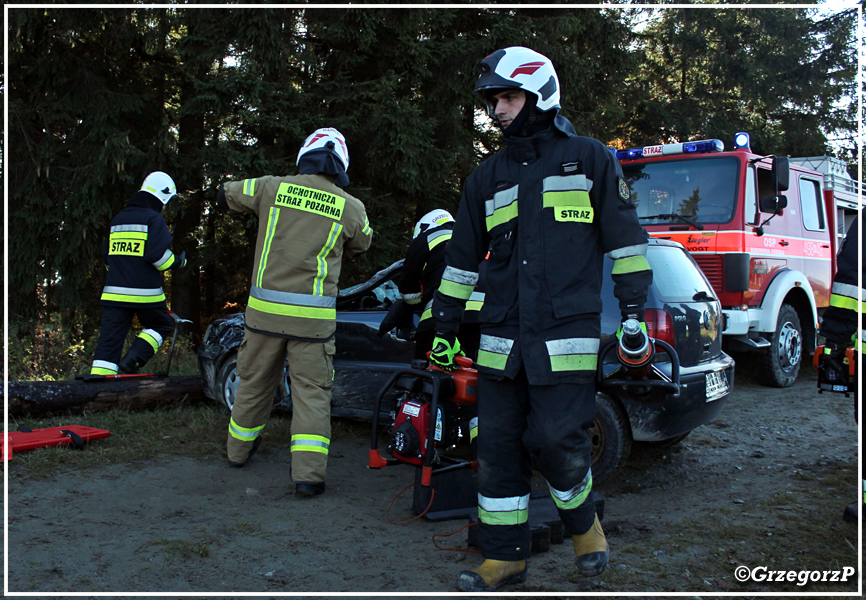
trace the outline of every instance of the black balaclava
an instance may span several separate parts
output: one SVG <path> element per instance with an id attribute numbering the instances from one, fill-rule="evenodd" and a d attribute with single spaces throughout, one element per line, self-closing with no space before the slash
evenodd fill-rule
<path id="1" fill-rule="evenodd" d="M 347 187 L 350 182 L 345 169 L 342 163 L 332 151 L 323 149 L 309 152 L 303 155 L 298 162 L 299 174 L 325 174 L 334 177 L 334 182 L 338 187 L 343 188 Z M 329 142 L 330 148 L 333 149 L 333 142 Z"/>
<path id="2" fill-rule="evenodd" d="M 139 206 L 151 209 L 161 214 L 165 206 L 157 197 L 147 191 L 141 190 L 132 197 L 128 203 L 128 206 Z"/>
<path id="3" fill-rule="evenodd" d="M 555 109 L 544 112 L 537 109 L 537 96 L 533 93 L 529 92 L 525 92 L 526 100 L 524 106 L 509 126 L 503 130 L 503 134 L 507 137 L 529 137 L 546 129 L 550 126 L 556 115 Z"/>

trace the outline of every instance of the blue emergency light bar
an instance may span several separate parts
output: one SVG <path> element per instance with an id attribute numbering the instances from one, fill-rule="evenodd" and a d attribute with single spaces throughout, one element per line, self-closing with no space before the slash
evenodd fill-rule
<path id="1" fill-rule="evenodd" d="M 689 142 L 658 145 L 616 151 L 616 156 L 618 160 L 629 160 L 657 156 L 663 156 L 681 154 L 713 152 L 720 152 L 724 151 L 724 143 L 718 139 L 712 139 Z"/>

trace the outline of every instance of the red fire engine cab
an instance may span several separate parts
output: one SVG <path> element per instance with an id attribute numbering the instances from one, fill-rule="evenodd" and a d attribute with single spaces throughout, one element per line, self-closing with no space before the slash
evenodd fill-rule
<path id="1" fill-rule="evenodd" d="M 733 150 L 725 151 L 723 141 L 715 139 L 614 151 L 623 168 L 640 221 L 652 236 L 682 243 L 707 277 L 723 307 L 723 337 L 726 350 L 755 352 L 763 384 L 785 388 L 795 382 L 803 356 L 810 356 L 816 344 L 820 313 L 828 306 L 838 244 L 857 210 L 856 185 L 839 167 L 843 162 L 825 157 L 798 159 L 756 155 L 750 151 L 748 134 L 737 133 Z"/>

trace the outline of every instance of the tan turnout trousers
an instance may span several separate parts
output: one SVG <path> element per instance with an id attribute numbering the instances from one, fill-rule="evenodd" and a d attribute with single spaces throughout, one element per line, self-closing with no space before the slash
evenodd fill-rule
<path id="1" fill-rule="evenodd" d="M 272 408 L 274 395 L 281 378 L 285 358 L 288 358 L 293 411 L 291 427 L 292 477 L 294 482 L 324 482 L 331 432 L 330 419 L 331 390 L 333 382 L 333 360 L 335 345 L 333 338 L 325 342 L 307 342 L 262 334 L 246 329 L 244 339 L 238 351 L 237 371 L 240 382 L 232 412 L 227 443 L 228 459 L 235 462 L 243 462 L 247 459 L 253 443 L 265 426 Z"/>

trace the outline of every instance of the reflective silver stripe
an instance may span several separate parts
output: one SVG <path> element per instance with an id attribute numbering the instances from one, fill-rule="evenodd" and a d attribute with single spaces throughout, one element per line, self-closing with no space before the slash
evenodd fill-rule
<path id="1" fill-rule="evenodd" d="M 508 512 L 528 509 L 530 495 L 500 498 L 492 498 L 484 496 L 478 493 L 478 507 L 488 512 Z"/>
<path id="2" fill-rule="evenodd" d="M 168 248 L 164 253 L 161 258 L 156 261 L 152 263 L 157 269 L 171 259 L 173 255 L 172 251 Z"/>
<path id="3" fill-rule="evenodd" d="M 488 217 L 492 216 L 495 211 L 509 205 L 518 199 L 518 186 L 516 184 L 514 187 L 495 193 L 492 199 L 485 201 L 485 208 L 486 216 Z"/>
<path id="4" fill-rule="evenodd" d="M 434 240 L 440 237 L 445 236 L 451 236 L 453 232 L 449 229 L 443 230 L 435 232 L 429 235 L 427 239 L 429 245 Z"/>
<path id="5" fill-rule="evenodd" d="M 550 356 L 580 354 L 597 354 L 599 349 L 600 342 L 598 338 L 569 338 L 565 339 L 551 340 L 545 342 Z"/>
<path id="6" fill-rule="evenodd" d="M 646 242 L 645 244 L 641 244 L 623 247 L 611 251 L 607 253 L 608 257 L 614 260 L 634 256 L 645 256 L 647 251 L 648 244 Z"/>
<path id="7" fill-rule="evenodd" d="M 485 298 L 485 294 L 486 293 L 482 292 L 473 291 L 469 298 L 468 302 L 481 302 L 483 303 Z"/>
<path id="8" fill-rule="evenodd" d="M 118 369 L 118 365 L 107 361 L 97 360 L 93 360 L 92 364 L 92 368 L 101 368 L 111 370 L 117 373 Z"/>
<path id="9" fill-rule="evenodd" d="M 548 486 L 550 493 L 558 503 L 561 503 L 566 505 L 576 499 L 580 499 L 582 501 L 577 505 L 581 504 L 591 489 L 592 483 L 591 467 L 581 482 L 576 485 L 571 489 L 566 491 L 561 491 L 554 488 L 548 482 Z M 561 506 L 561 508 L 576 508 L 576 506 Z"/>
<path id="10" fill-rule="evenodd" d="M 863 290 L 854 285 L 838 282 L 834 282 L 832 286 L 832 293 L 843 296 L 855 299 L 860 299 L 858 294 L 863 295 Z"/>
<path id="11" fill-rule="evenodd" d="M 127 225 L 115 225 L 110 228 L 110 233 L 127 232 L 142 232 L 147 233 L 149 228 L 145 225 L 141 225 L 129 224 Z"/>
<path id="12" fill-rule="evenodd" d="M 477 283 L 479 276 L 480 275 L 476 272 L 467 271 L 448 266 L 443 273 L 442 278 L 444 280 L 467 286 L 474 287 Z"/>
<path id="13" fill-rule="evenodd" d="M 410 304 L 415 304 L 419 303 L 423 295 L 423 292 L 402 294 L 402 298 L 405 303 Z"/>
<path id="14" fill-rule="evenodd" d="M 137 296 L 157 296 L 163 294 L 162 288 L 153 288 L 149 289 L 121 287 L 115 286 L 105 286 L 103 289 L 103 293 L 108 294 L 115 294 Z"/>
<path id="15" fill-rule="evenodd" d="M 328 296 L 319 296 L 270 290 L 256 286 L 253 286 L 250 291 L 250 296 L 261 300 L 286 304 L 306 306 L 332 308 L 336 308 L 336 297 Z"/>
<path id="16" fill-rule="evenodd" d="M 148 335 L 153 338 L 156 343 L 157 347 L 161 346 L 164 340 L 162 336 L 156 331 L 152 329 L 143 329 L 140 335 Z"/>
<path id="17" fill-rule="evenodd" d="M 587 179 L 582 173 L 577 175 L 563 176 L 556 176 L 548 177 L 543 180 L 543 192 L 560 191 L 589 191 L 592 186 L 592 181 Z"/>
<path id="18" fill-rule="evenodd" d="M 480 337 L 479 349 L 485 351 L 497 354 L 501 354 L 508 355 L 511 351 L 514 341 L 510 339 L 483 334 Z"/>

